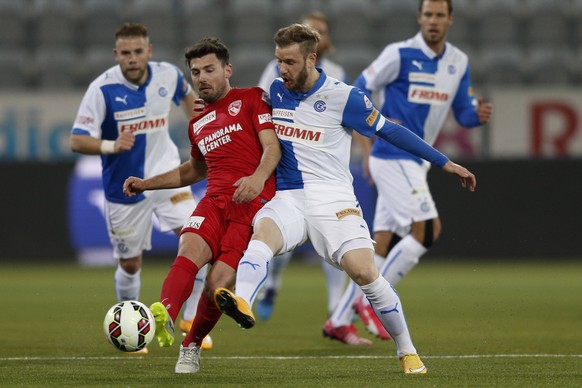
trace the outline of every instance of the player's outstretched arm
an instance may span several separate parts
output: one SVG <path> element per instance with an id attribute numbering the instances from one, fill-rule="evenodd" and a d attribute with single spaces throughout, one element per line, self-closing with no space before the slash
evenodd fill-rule
<path id="1" fill-rule="evenodd" d="M 178 167 L 165 173 L 145 179 L 131 176 L 126 179 L 123 186 L 123 190 L 124 194 L 131 197 L 142 193 L 147 190 L 154 190 L 176 188 L 190 185 L 206 178 L 207 174 L 207 168 L 205 163 L 191 158 L 189 161 L 183 163 Z"/>
<path id="2" fill-rule="evenodd" d="M 446 164 L 442 167 L 444 171 L 457 175 L 460 179 L 462 187 L 474 192 L 476 188 L 476 178 L 474 174 L 464 167 L 453 162 L 449 160 Z"/>

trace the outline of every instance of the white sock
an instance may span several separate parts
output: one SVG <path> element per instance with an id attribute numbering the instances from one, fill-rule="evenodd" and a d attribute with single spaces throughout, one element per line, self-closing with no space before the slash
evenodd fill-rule
<path id="1" fill-rule="evenodd" d="M 362 292 L 355 282 L 350 280 L 337 306 L 333 312 L 330 318 L 331 324 L 335 327 L 345 326 L 352 324 L 354 316 L 354 311 L 353 306 L 358 297 L 362 297 Z"/>
<path id="2" fill-rule="evenodd" d="M 269 269 L 267 279 L 264 286 L 264 289 L 272 289 L 278 292 L 281 286 L 282 282 L 282 275 L 284 270 L 288 265 L 292 256 L 293 252 L 292 251 L 277 256 L 273 258 L 269 264 Z"/>
<path id="3" fill-rule="evenodd" d="M 324 260 L 321 260 L 323 270 L 326 277 L 328 302 L 327 306 L 328 312 L 328 316 L 331 316 L 340 302 L 345 288 L 346 288 L 347 276 L 345 272 L 333 266 Z"/>
<path id="4" fill-rule="evenodd" d="M 182 318 L 186 321 L 192 320 L 195 316 L 200 298 L 204 289 L 206 276 L 207 275 L 208 263 L 199 270 L 196 276 L 194 286 L 191 294 L 184 304 L 182 314 Z"/>
<path id="5" fill-rule="evenodd" d="M 375 281 L 367 285 L 361 286 L 362 291 L 363 291 L 383 325 L 396 343 L 398 356 L 400 357 L 406 354 L 417 354 L 416 350 L 412 342 L 406 322 L 401 302 L 397 294 L 387 281 L 380 275 Z"/>
<path id="6" fill-rule="evenodd" d="M 118 302 L 129 300 L 139 300 L 140 289 L 141 285 L 141 279 L 140 277 L 141 269 L 134 274 L 130 274 L 125 271 L 120 265 L 118 265 L 114 276 L 115 291 Z"/>
<path id="7" fill-rule="evenodd" d="M 383 277 L 393 286 L 394 286 L 418 263 L 421 256 L 428 250 L 414 238 L 410 235 L 407 235 L 393 247 L 387 257 L 379 268 L 379 270 Z"/>
<path id="8" fill-rule="evenodd" d="M 269 268 L 269 263 L 273 257 L 273 253 L 266 244 L 258 240 L 251 240 L 244 254 L 239 263 L 236 278 L 236 295 L 242 297 L 251 307 L 259 291 L 266 280 Z"/>

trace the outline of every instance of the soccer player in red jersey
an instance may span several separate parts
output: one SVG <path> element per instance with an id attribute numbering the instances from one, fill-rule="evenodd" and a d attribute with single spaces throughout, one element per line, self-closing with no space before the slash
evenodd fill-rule
<path id="1" fill-rule="evenodd" d="M 200 300 L 194 322 L 180 347 L 180 354 L 175 373 L 195 373 L 199 367 L 190 361 L 199 354 L 202 341 L 215 325 L 221 315 L 213 299 L 214 290 L 220 287 L 234 287 L 237 267 L 252 234 L 252 221 L 255 214 L 275 194 L 275 179 L 273 173 L 281 155 L 280 145 L 273 126 L 269 99 L 263 90 L 257 87 L 245 89 L 231 88 L 229 79 L 232 74 L 228 48 L 217 38 L 204 38 L 188 49 L 185 55 L 191 74 L 193 83 L 205 105 L 201 113 L 190 120 L 188 132 L 192 146 L 190 160 L 173 170 L 144 180 L 134 177 L 128 177 L 123 186 L 125 195 L 132 196 L 144 191 L 186 186 L 207 178 L 207 191 L 182 229 L 177 256 L 163 284 L 159 302 L 154 303 L 151 308 L 156 320 L 156 336 L 161 346 L 169 346 L 174 342 L 173 325 L 184 302 L 192 290 L 198 269 L 210 262 L 213 266 L 207 274 L 205 290 Z"/>

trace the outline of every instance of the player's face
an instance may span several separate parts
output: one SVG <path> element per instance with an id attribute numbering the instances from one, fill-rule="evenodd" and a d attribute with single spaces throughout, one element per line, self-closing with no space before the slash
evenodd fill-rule
<path id="1" fill-rule="evenodd" d="M 148 74 L 147 64 L 151 57 L 152 53 L 152 48 L 147 39 L 142 37 L 129 37 L 117 39 L 114 51 L 115 57 L 121 68 L 122 73 L 129 82 L 136 84 L 142 84 L 147 80 Z"/>
<path id="2" fill-rule="evenodd" d="M 420 24 L 422 37 L 425 41 L 433 50 L 444 44 L 449 27 L 452 23 L 453 19 L 452 15 L 448 11 L 448 5 L 446 1 L 425 0 L 422 5 L 421 11 L 418 16 L 418 23 Z M 440 50 L 434 50 L 440 53 Z"/>
<path id="3" fill-rule="evenodd" d="M 299 44 L 295 43 L 285 47 L 276 47 L 275 55 L 278 61 L 280 75 L 284 82 L 284 86 L 289 90 L 296 91 L 307 91 L 309 88 L 305 86 L 308 78 L 308 66 L 313 67 L 316 59 L 316 54 L 310 54 L 306 59 L 301 52 Z"/>
<path id="4" fill-rule="evenodd" d="M 206 103 L 213 103 L 224 97 L 230 89 L 230 85 L 228 80 L 232 74 L 232 66 L 229 64 L 224 66 L 214 53 L 198 58 L 193 58 L 190 62 L 190 69 L 193 84 L 199 95 Z"/>
<path id="5" fill-rule="evenodd" d="M 328 52 L 331 46 L 331 41 L 330 39 L 328 25 L 324 22 L 320 20 L 312 19 L 306 19 L 304 23 L 308 25 L 315 29 L 320 35 L 320 40 L 317 47 L 317 56 L 321 57 Z"/>

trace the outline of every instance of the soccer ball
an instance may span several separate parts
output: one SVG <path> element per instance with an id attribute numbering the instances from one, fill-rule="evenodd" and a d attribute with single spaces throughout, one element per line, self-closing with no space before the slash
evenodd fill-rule
<path id="1" fill-rule="evenodd" d="M 105 316 L 103 326 L 105 334 L 109 342 L 119 350 L 127 352 L 133 352 L 138 351 L 144 348 L 151 342 L 154 337 L 156 327 L 154 318 L 149 308 L 142 303 L 134 300 L 135 301 L 123 301 L 111 307 Z"/>

